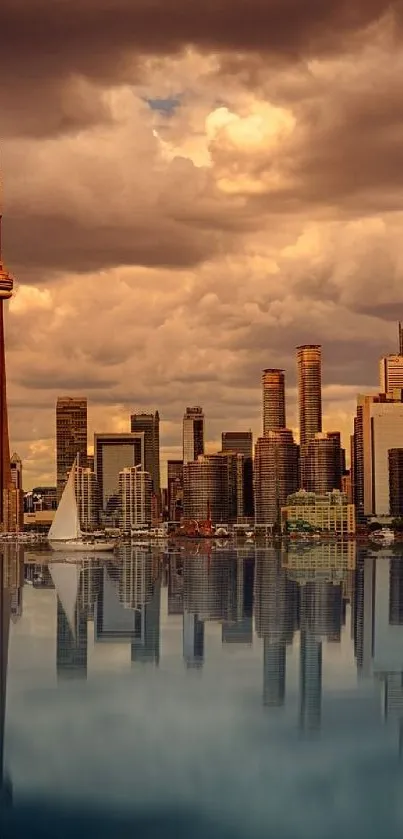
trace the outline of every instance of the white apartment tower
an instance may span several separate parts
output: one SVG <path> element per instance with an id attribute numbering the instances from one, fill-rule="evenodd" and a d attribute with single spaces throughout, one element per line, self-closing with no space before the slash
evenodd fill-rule
<path id="1" fill-rule="evenodd" d="M 131 528 L 151 524 L 151 510 L 152 480 L 150 474 L 142 470 L 141 465 L 128 468 L 124 468 L 119 474 L 120 518 L 120 526 L 125 531 L 129 531 Z"/>
<path id="2" fill-rule="evenodd" d="M 83 531 L 90 531 L 96 528 L 98 520 L 98 488 L 96 476 L 94 471 L 88 468 L 77 466 L 75 473 L 75 485 L 80 524 Z"/>

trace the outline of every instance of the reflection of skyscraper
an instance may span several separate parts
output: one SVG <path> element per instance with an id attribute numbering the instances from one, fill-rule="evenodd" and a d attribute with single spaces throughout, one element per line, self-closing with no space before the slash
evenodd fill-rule
<path id="1" fill-rule="evenodd" d="M 258 636 L 263 639 L 263 703 L 268 706 L 279 706 L 284 704 L 285 696 L 286 672 L 286 645 L 292 641 L 295 624 L 296 604 L 296 584 L 288 579 L 285 571 L 282 566 L 282 550 L 275 548 L 269 548 L 263 555 L 259 554 L 256 559 L 255 586 L 255 623 Z"/>
<path id="2" fill-rule="evenodd" d="M 6 693 L 8 654 L 10 615 L 10 592 L 6 585 L 6 573 L 4 556 L 0 553 L 0 808 L 3 803 L 8 803 L 11 797 L 11 788 L 8 782 L 5 778 L 4 769 L 4 747 L 5 725 Z"/>
<path id="3" fill-rule="evenodd" d="M 403 625 L 403 564 L 401 558 L 390 559 L 389 574 L 390 583 L 389 586 L 389 621 L 390 625 Z"/>
<path id="4" fill-rule="evenodd" d="M 322 689 L 322 644 L 324 640 L 340 640 L 343 609 L 342 592 L 341 584 L 336 585 L 331 582 L 311 581 L 302 586 L 300 601 L 300 625 L 301 629 L 300 652 L 300 726 L 305 729 L 315 729 L 320 727 L 321 717 Z"/>
<path id="5" fill-rule="evenodd" d="M 57 674 L 59 678 L 65 677 L 86 678 L 87 674 L 87 620 L 85 612 L 79 610 L 77 602 L 74 611 L 74 621 L 70 620 L 59 597 L 57 597 L 57 647 L 56 658 Z"/>
<path id="6" fill-rule="evenodd" d="M 236 613 L 235 620 L 224 620 L 222 626 L 222 644 L 252 644 L 253 638 L 253 593 L 254 571 L 254 562 L 246 556 L 244 556 L 237 552 L 236 557 Z"/>
<path id="7" fill-rule="evenodd" d="M 370 675 L 372 668 L 372 662 L 374 650 L 374 615 L 376 584 L 375 571 L 375 561 L 373 557 L 368 557 L 366 550 L 358 552 L 357 561 L 354 604 L 352 619 L 354 631 L 354 647 L 358 674 L 364 676 Z"/>
<path id="8" fill-rule="evenodd" d="M 160 594 L 161 582 L 158 578 L 153 585 L 153 591 L 151 599 L 135 610 L 134 635 L 131 646 L 131 658 L 132 662 L 139 661 L 143 663 L 152 663 L 158 666 L 160 655 Z"/>
<path id="9" fill-rule="evenodd" d="M 183 615 L 183 657 L 186 667 L 191 668 L 201 668 L 204 662 L 204 623 L 199 619 L 198 615 L 185 611 Z"/>
<path id="10" fill-rule="evenodd" d="M 62 562 L 53 562 L 48 566 L 55 586 L 57 602 L 56 668 L 58 677 L 86 678 L 87 672 L 87 615 L 79 599 L 80 577 L 81 567 L 77 564 Z"/>

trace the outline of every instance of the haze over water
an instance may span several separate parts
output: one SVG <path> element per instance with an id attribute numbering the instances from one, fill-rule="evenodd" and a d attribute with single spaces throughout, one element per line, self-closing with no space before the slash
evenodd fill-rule
<path id="1" fill-rule="evenodd" d="M 1 815 L 6 836 L 125 836 L 133 835 L 278 837 L 401 836 L 403 824 L 402 785 L 403 733 L 403 557 L 397 548 L 372 550 L 344 544 L 258 549 L 251 545 L 238 550 L 194 543 L 179 551 L 123 546 L 117 559 L 83 558 L 78 565 L 47 565 L 55 556 L 8 548 L 3 560 L 10 611 L 5 738 L 5 775 Z"/>

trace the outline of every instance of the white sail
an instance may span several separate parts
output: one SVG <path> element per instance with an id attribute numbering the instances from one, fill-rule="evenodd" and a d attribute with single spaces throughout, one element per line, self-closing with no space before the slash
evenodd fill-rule
<path id="1" fill-rule="evenodd" d="M 48 567 L 55 586 L 56 593 L 59 598 L 74 637 L 76 633 L 76 626 L 75 613 L 77 600 L 80 575 L 80 566 L 76 564 L 64 562 L 51 562 Z"/>
<path id="2" fill-rule="evenodd" d="M 75 462 L 74 464 L 65 487 L 48 534 L 48 539 L 55 541 L 66 541 L 80 538 L 81 534 L 75 490 Z"/>

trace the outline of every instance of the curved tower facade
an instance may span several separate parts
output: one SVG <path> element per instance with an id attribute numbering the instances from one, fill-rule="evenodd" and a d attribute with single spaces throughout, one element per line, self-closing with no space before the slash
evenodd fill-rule
<path id="1" fill-rule="evenodd" d="M 306 461 L 308 445 L 322 429 L 321 375 L 321 345 L 302 345 L 297 347 L 297 366 L 299 421 L 300 439 L 301 475 L 301 486 L 306 489 L 307 481 L 307 472 Z"/>
<path id="2" fill-rule="evenodd" d="M 285 398 L 285 381 L 284 370 L 267 368 L 263 371 L 262 376 L 263 417 L 263 433 L 264 435 L 271 431 L 275 431 L 286 427 Z"/>

